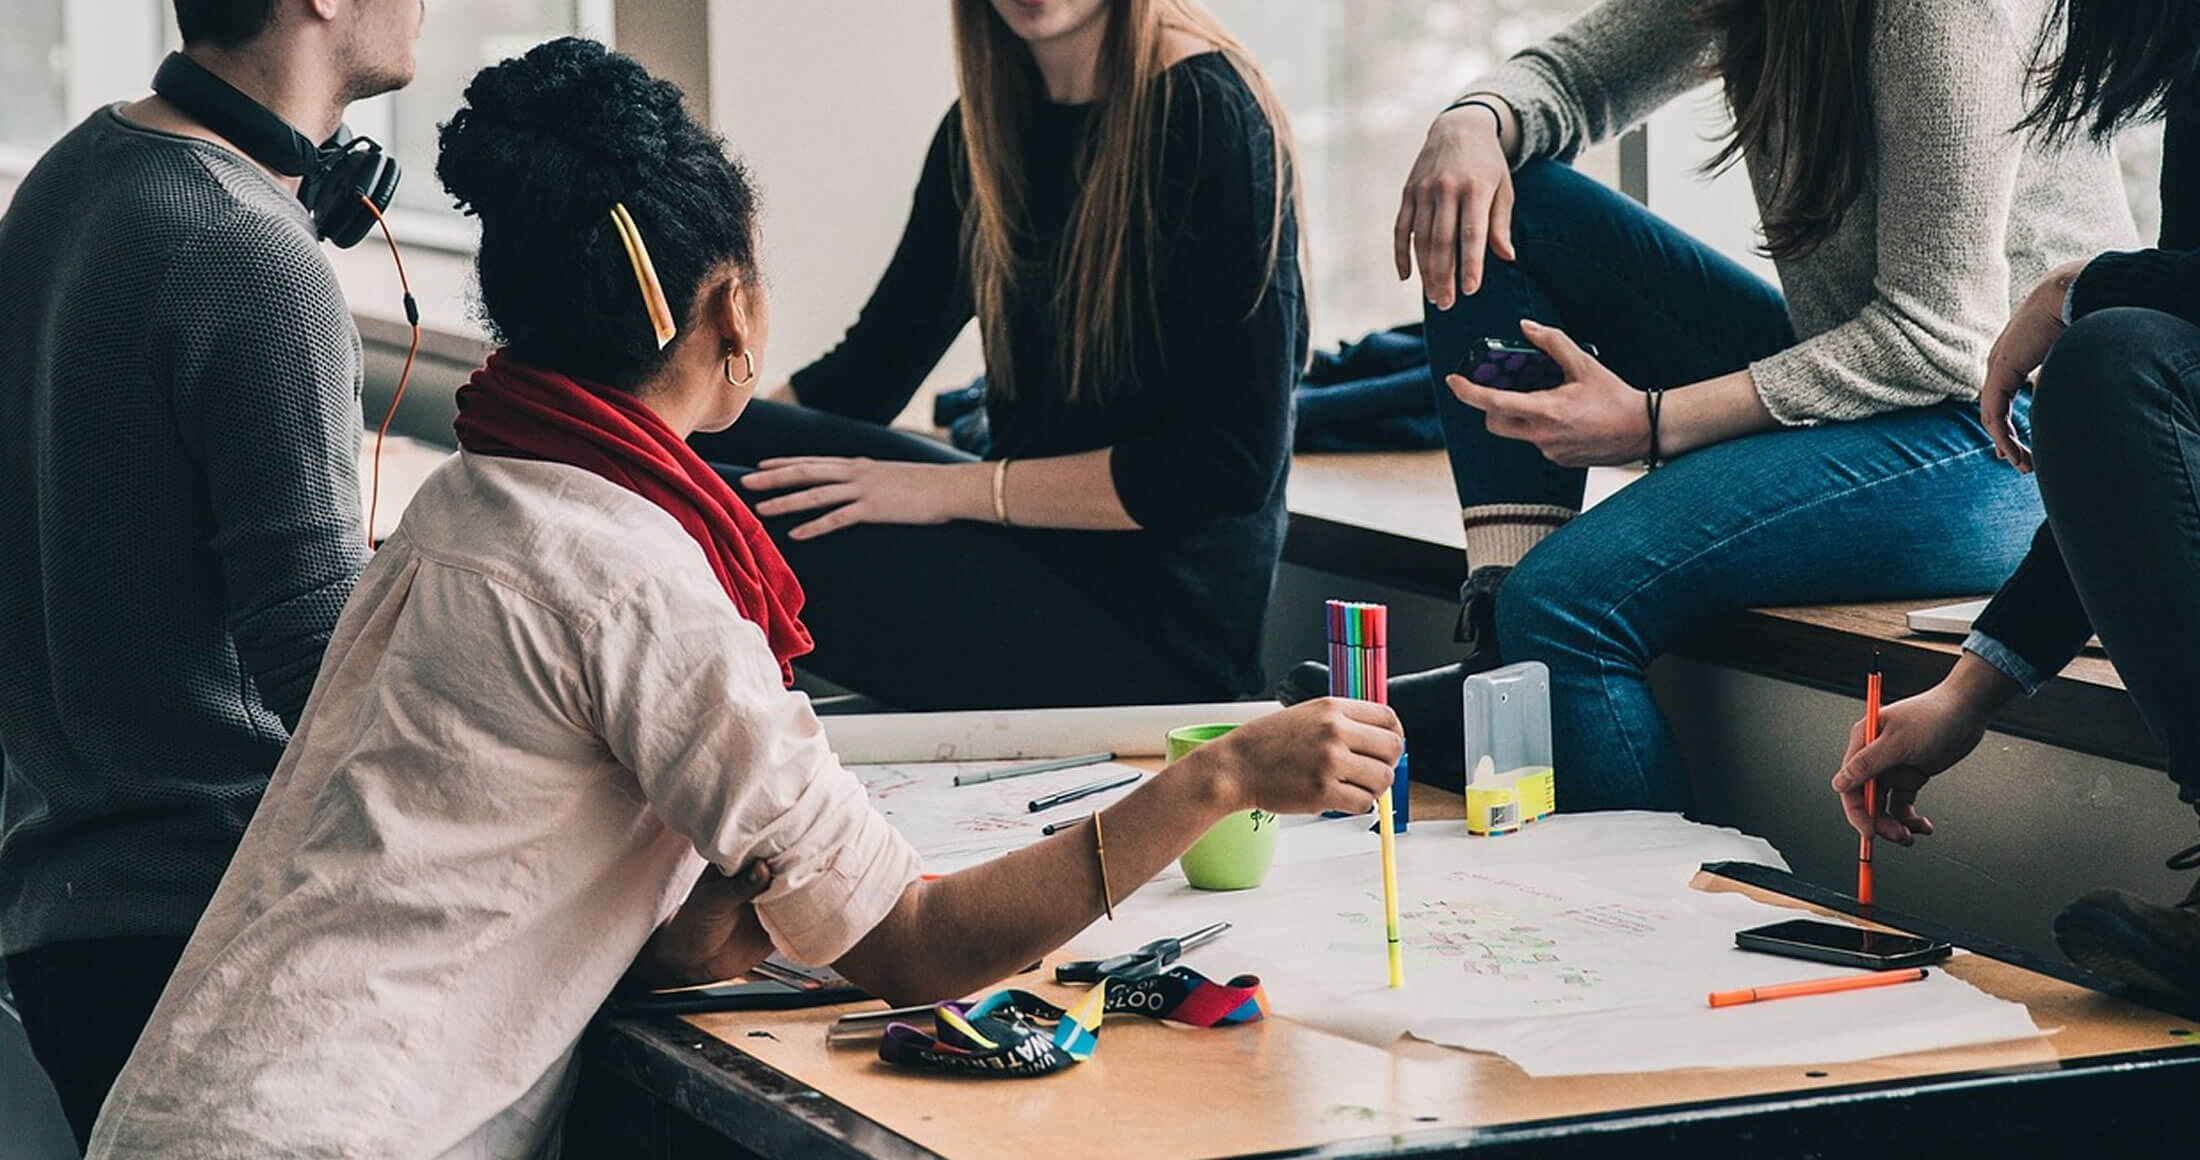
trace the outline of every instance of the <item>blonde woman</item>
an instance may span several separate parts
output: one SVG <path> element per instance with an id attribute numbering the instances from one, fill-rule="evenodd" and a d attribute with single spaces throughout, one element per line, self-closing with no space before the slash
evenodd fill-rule
<path id="1" fill-rule="evenodd" d="M 837 348 L 791 378 L 794 406 L 758 403 L 738 429 L 694 441 L 707 460 L 760 468 L 739 481 L 813 597 L 811 671 L 902 708 L 986 707 L 1228 699 L 1262 689 L 1258 643 L 1284 529 L 1290 393 L 1305 347 L 1290 139 L 1276 99 L 1242 48 L 1192 0 L 953 0 L 961 99 L 942 122 L 919 180 L 906 231 L 871 300 Z M 978 460 L 887 426 L 973 317 L 986 354 L 990 459 Z"/>

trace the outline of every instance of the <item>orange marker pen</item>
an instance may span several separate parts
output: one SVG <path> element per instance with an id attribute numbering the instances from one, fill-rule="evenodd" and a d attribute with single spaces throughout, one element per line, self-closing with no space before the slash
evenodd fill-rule
<path id="1" fill-rule="evenodd" d="M 1838 993 L 1922 981 L 1929 973 L 1928 969 L 1920 967 L 1861 975 L 1820 979 L 1741 990 L 1709 993 L 1708 1004 L 1713 1008 L 1729 1007 L 1762 1001 Z"/>
<path id="2" fill-rule="evenodd" d="M 1865 793 L 1869 832 L 1860 838 L 1857 896 L 1860 906 L 1867 909 L 1873 905 L 1874 897 L 1873 858 L 1877 811 L 1876 778 L 1866 780 Z M 1874 648 L 1867 683 L 1865 730 L 1864 742 L 1869 745 L 1878 739 L 1882 692 L 1882 679 L 1879 650 Z"/>

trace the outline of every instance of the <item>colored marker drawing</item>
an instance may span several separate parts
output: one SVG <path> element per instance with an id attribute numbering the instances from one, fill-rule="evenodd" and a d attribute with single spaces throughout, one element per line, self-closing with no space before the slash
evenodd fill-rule
<path id="1" fill-rule="evenodd" d="M 1432 979 L 1446 974 L 1501 986 L 1510 1002 L 1539 1006 L 1560 1005 L 1586 999 L 1603 979 L 1599 970 L 1567 961 L 1559 932 L 1504 909 L 1468 901 L 1428 899 L 1401 908 L 1401 929 L 1406 958 L 1419 978 Z M 1369 935 L 1331 942 L 1330 952 L 1357 957 L 1374 957 L 1384 953 L 1381 941 Z M 1380 923 L 1376 913 L 1348 912 L 1338 915 L 1350 928 L 1372 930 Z"/>

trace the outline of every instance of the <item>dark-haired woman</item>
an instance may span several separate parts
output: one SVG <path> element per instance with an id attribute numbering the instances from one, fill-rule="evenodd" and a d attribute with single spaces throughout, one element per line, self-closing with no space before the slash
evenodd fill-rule
<path id="1" fill-rule="evenodd" d="M 903 239 L 870 301 L 838 347 L 791 378 L 796 407 L 761 403 L 738 429 L 695 441 L 707 460 L 764 468 L 742 481 L 783 551 L 818 598 L 807 670 L 901 708 L 1005 707 L 1235 699 L 1263 688 L 1259 645 L 1284 529 L 1291 390 L 1306 348 L 1287 124 L 1260 74 L 1244 51 L 1193 0 L 952 0 L 962 100 L 944 119 L 924 165 Z M 888 426 L 973 316 L 985 346 L 990 451 L 983 461 Z"/>
<path id="2" fill-rule="evenodd" d="M 1873 831 L 1862 793 L 1874 777 L 1885 799 L 1875 821 L 1878 835 L 1907 846 L 1934 828 L 1915 805 L 1922 784 L 1973 752 L 1995 712 L 2063 668 L 2096 632 L 2167 758 L 2182 801 L 2200 811 L 2200 718 L 2193 712 L 2200 678 L 2200 440 L 2200 7 L 2180 0 L 2061 0 L 2040 50 L 2046 89 L 2025 127 L 2052 137 L 2106 140 L 2127 123 L 2166 115 L 2160 249 L 2103 255 L 2053 271 L 2023 302 L 1991 352 L 1981 415 L 2004 456 L 2021 472 L 2036 472 L 2047 515 L 2030 552 L 1981 617 L 1950 675 L 1930 691 L 1886 707 L 1879 741 L 1867 747 L 1856 733 L 1834 785 L 1860 834 Z M 2096 890 L 2063 910 L 2053 928 L 2064 951 L 2081 966 L 2163 991 L 2200 997 L 2200 881 L 2179 902 L 2167 907 L 2121 890 Z M 2010 413 L 2036 370 L 2030 446 L 2018 434 Z M 2173 871 L 2200 870 L 2200 843 L 2169 858 Z"/>
<path id="3" fill-rule="evenodd" d="M 1399 275 L 1420 264 L 1434 375 L 1467 536 L 1466 618 L 1478 664 L 1538 660 L 1550 666 L 1561 809 L 1689 808 L 1689 774 L 1644 680 L 1651 660 L 1688 635 L 1748 606 L 1928 597 L 1990 588 L 2016 562 L 2039 512 L 2035 491 L 2009 487 L 1975 411 L 1985 353 L 2010 304 L 2053 266 L 2133 236 L 2115 160 L 2104 148 L 2042 148 L 2013 137 L 2041 0 L 1614 0 L 1485 77 L 1434 123 L 1405 190 L 1397 225 Z M 1584 146 L 1613 136 L 1702 81 L 1720 76 L 1737 123 L 1725 153 L 1748 167 L 1780 285 L 1769 284 L 1625 198 L 1561 164 Z M 1392 700 L 1408 723 L 1416 774 L 1458 764 L 1459 667 L 1393 681 Z M 1555 357 L 1566 381 L 1544 393 L 1498 391 L 1452 373 L 1480 339 L 1524 337 Z M 1645 460 L 1665 465 L 1580 515 L 1585 467 Z"/>
<path id="4" fill-rule="evenodd" d="M 1386 709 L 1334 702 L 1261 719 L 1176 764 L 1082 825 L 994 862 L 931 882 L 831 752 L 805 698 L 784 688 L 788 662 L 806 648 L 801 592 L 752 514 L 682 439 L 735 421 L 763 360 L 767 328 L 750 185 L 716 138 L 687 118 L 678 90 L 589 41 L 558 40 L 477 75 L 442 137 L 439 176 L 482 223 L 481 302 L 502 347 L 460 392 L 460 455 L 430 478 L 357 585 L 284 760 L 95 1129 L 93 1156 L 529 1157 L 550 1154 L 580 1030 L 625 971 L 670 984 L 727 977 L 777 948 L 904 1001 L 954 997 L 1013 973 L 1091 922 L 1234 808 L 1365 810 L 1403 744 Z M 685 934 L 633 962 L 709 865 L 741 879 L 755 902 L 668 924 Z"/>

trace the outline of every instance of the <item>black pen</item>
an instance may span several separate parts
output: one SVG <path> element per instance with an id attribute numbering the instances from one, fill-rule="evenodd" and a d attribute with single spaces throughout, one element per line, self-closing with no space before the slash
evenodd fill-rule
<path id="1" fill-rule="evenodd" d="M 1038 812 L 1082 799 L 1092 795 L 1135 783 L 1142 775 L 1136 772 L 1132 772 L 1120 778 L 1092 783 L 1031 800 L 1028 804 L 1028 812 Z"/>

